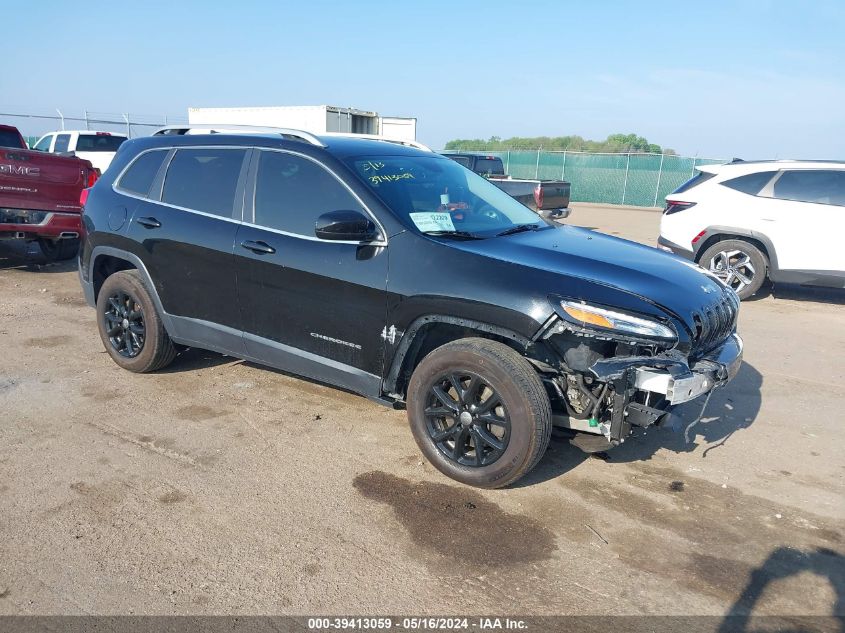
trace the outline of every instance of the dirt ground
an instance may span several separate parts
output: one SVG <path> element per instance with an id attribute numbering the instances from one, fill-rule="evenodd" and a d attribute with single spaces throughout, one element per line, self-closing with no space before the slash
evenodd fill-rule
<path id="1" fill-rule="evenodd" d="M 845 614 L 845 448 L 839 434 L 845 421 L 845 299 L 841 293 L 777 289 L 742 305 L 739 330 L 746 343 L 745 363 L 736 381 L 714 395 L 702 422 L 691 430 L 692 444 L 671 431 L 649 431 L 609 453 L 609 461 L 589 457 L 558 439 L 534 472 L 509 490 L 479 491 L 450 482 L 422 460 L 401 411 L 393 411 L 356 396 L 203 350 L 187 350 L 170 368 L 149 376 L 120 371 L 104 351 L 72 264 L 41 266 L 36 255 L 0 243 L 0 614 L 534 614 Z M 582 204 L 567 222 L 654 244 L 660 214 Z"/>

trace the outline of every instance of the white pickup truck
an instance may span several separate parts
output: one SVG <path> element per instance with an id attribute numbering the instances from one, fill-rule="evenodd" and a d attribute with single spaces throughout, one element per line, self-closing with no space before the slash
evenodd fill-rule
<path id="1" fill-rule="evenodd" d="M 91 162 L 102 174 L 107 169 L 120 145 L 128 138 L 124 135 L 100 131 L 63 131 L 49 132 L 42 136 L 32 148 L 37 151 L 61 154 L 71 154 Z"/>

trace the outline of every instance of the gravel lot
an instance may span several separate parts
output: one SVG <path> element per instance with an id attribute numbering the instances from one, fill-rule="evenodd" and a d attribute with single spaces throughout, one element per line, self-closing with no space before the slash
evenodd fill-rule
<path id="1" fill-rule="evenodd" d="M 845 315 L 843 293 L 812 293 L 786 288 L 743 304 L 739 329 L 746 343 L 746 362 L 735 382 L 714 395 L 690 445 L 672 431 L 653 431 L 609 453 L 609 461 L 589 457 L 555 439 L 538 469 L 512 489 L 482 492 L 452 483 L 421 460 L 402 411 L 393 411 L 356 396 L 202 350 L 188 350 L 165 372 L 140 376 L 120 370 L 102 349 L 91 309 L 85 305 L 73 265 L 40 266 L 35 255 L 0 245 L 0 614 L 284 614 L 739 614 L 845 614 L 845 449 L 838 435 L 845 420 Z M 656 212 L 580 205 L 568 222 L 654 244 L 660 216 Z"/>

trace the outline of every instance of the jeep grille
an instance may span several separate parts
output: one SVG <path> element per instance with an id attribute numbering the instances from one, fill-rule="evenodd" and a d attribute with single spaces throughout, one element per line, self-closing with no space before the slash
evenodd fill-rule
<path id="1" fill-rule="evenodd" d="M 732 291 L 727 290 L 722 293 L 719 300 L 697 311 L 693 312 L 692 317 L 695 328 L 692 352 L 695 356 L 699 356 L 709 351 L 723 342 L 735 329 L 739 306 L 739 300 Z"/>

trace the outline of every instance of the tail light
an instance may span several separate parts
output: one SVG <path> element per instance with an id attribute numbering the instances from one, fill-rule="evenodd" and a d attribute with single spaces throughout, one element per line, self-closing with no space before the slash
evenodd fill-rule
<path id="1" fill-rule="evenodd" d="M 534 197 L 536 206 L 538 210 L 543 207 L 544 197 L 544 193 L 541 184 L 537 184 L 534 190 Z"/>
<path id="2" fill-rule="evenodd" d="M 663 212 L 664 215 L 668 215 L 684 210 L 689 209 L 697 203 L 691 202 L 683 202 L 679 201 L 667 200 L 666 202 L 666 206 Z"/>
<path id="3" fill-rule="evenodd" d="M 92 170 L 88 172 L 86 180 L 86 188 L 82 189 L 79 200 L 80 206 L 84 207 L 87 201 L 89 194 L 90 189 L 96 182 L 99 176 L 99 170 Z"/>

